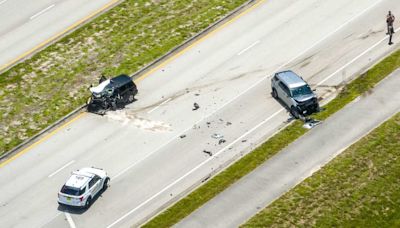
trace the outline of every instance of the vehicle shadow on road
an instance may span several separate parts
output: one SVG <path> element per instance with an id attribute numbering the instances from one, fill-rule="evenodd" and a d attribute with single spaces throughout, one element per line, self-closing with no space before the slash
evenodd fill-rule
<path id="1" fill-rule="evenodd" d="M 57 210 L 61 212 L 66 212 L 70 214 L 74 214 L 79 215 L 84 213 L 92 207 L 98 199 L 98 198 L 102 197 L 102 196 L 105 191 L 106 190 L 101 190 L 101 192 L 94 197 L 91 202 L 91 206 L 88 208 L 72 207 L 74 206 L 60 205 L 59 203 Z"/>

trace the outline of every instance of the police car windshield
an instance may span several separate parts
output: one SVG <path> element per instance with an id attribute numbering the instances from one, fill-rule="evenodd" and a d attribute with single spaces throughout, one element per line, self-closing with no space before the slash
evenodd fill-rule
<path id="1" fill-rule="evenodd" d="M 306 95 L 312 94 L 312 90 L 311 89 L 308 85 L 303 85 L 305 86 L 298 87 L 291 89 L 292 95 L 294 97 L 296 97 Z"/>

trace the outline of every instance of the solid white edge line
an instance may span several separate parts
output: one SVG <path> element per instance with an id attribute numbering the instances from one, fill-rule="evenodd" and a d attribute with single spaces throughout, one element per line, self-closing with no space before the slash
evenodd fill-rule
<path id="1" fill-rule="evenodd" d="M 252 44 L 238 53 L 237 55 L 240 55 L 247 51 L 259 43 L 260 43 L 260 40 L 258 40 Z"/>
<path id="2" fill-rule="evenodd" d="M 163 102 L 151 110 L 147 112 L 149 114 L 157 109 L 171 100 L 173 98 L 169 98 Z"/>
<path id="3" fill-rule="evenodd" d="M 6 2 L 8 0 L 2 0 L 4 1 L 0 1 L 0 5 Z"/>
<path id="4" fill-rule="evenodd" d="M 68 166 L 75 162 L 75 160 L 73 160 L 69 162 L 63 166 L 52 173 L 48 176 L 50 178 L 55 175 L 62 170 Z"/>
<path id="5" fill-rule="evenodd" d="M 76 228 L 76 226 L 71 216 L 68 212 L 64 212 L 66 218 L 69 224 L 70 228 Z"/>
<path id="6" fill-rule="evenodd" d="M 298 58 L 313 48 L 321 43 L 329 37 L 350 23 L 358 17 L 366 12 L 375 6 L 383 0 L 379 0 L 347 21 L 336 29 L 333 32 L 329 33 L 311 46 L 285 63 L 279 67 L 274 72 L 278 71 Z M 267 75 L 248 88 L 225 104 L 218 109 L 196 122 L 193 126 L 194 126 L 223 108 L 227 105 L 231 103 L 239 97 L 246 93 L 246 92 L 250 90 L 269 77 L 271 76 Z M 158 192 L 157 194 L 147 200 L 135 208 L 133 209 L 110 225 L 106 227 L 109 228 L 113 226 L 128 216 L 136 210 L 154 198 L 158 196 Z M 151 153 L 149 154 L 139 161 L 130 166 L 130 168 L 142 161 L 156 152 L 160 149 L 174 140 L 180 135 L 192 128 L 190 127 L 177 136 L 173 138 L 161 146 Z M 117 177 L 123 174 L 123 172 L 120 172 Z M 167 188 L 171 185 L 175 183 L 176 181 L 166 187 Z M 125 173 L 128 169 L 124 170 Z M 186 174 L 182 177 L 184 177 L 188 174 Z M 283 109 L 278 112 L 283 110 Z"/>
<path id="7" fill-rule="evenodd" d="M 353 63 L 367 53 L 373 49 L 384 41 L 388 39 L 388 36 L 386 36 L 380 40 L 369 48 L 367 49 L 363 52 L 354 58 L 350 61 L 348 62 L 337 70 L 324 79 L 315 85 L 318 86 L 319 86 L 328 80 L 336 74 L 341 71 L 348 66 Z M 400 28 L 399 28 L 394 31 L 398 32 L 400 29 Z"/>
<path id="8" fill-rule="evenodd" d="M 247 89 L 243 91 L 226 103 L 219 108 L 202 118 L 198 121 L 196 122 L 190 127 L 184 130 L 159 147 L 151 153 L 150 153 L 140 160 L 129 166 L 129 168 L 126 168 L 115 176 L 115 177 L 112 178 L 114 179 L 120 176 L 134 166 L 149 157 L 156 152 L 173 141 L 178 137 L 186 132 L 204 120 L 231 103 L 236 100 L 236 99 L 249 91 L 266 79 L 270 77 L 270 75 L 267 75 L 262 78 L 254 84 Z M 335 33 L 348 24 L 367 11 L 375 6 L 383 0 L 379 0 L 372 5 L 361 12 L 357 14 L 346 22 L 333 31 L 334 32 L 329 33 L 322 38 L 316 42 L 311 46 L 285 63 L 278 67 L 274 72 L 276 72 L 288 65 L 295 60 L 321 43 L 333 34 Z"/>
<path id="9" fill-rule="evenodd" d="M 151 197 L 149 198 L 117 220 L 113 223 L 106 227 L 110 228 L 118 223 L 137 210 L 141 208 L 141 207 L 160 195 L 173 186 L 197 170 L 210 161 L 218 157 L 219 153 L 220 154 L 233 145 L 254 131 L 277 115 L 281 112 L 285 110 L 284 108 L 281 108 L 269 117 L 261 122 L 251 129 L 244 134 L 239 137 L 210 157 L 204 161 L 176 180 Z"/>
<path id="10" fill-rule="evenodd" d="M 55 4 L 53 4 L 51 5 L 37 13 L 30 17 L 30 20 L 32 20 L 37 17 L 49 10 L 55 6 Z"/>

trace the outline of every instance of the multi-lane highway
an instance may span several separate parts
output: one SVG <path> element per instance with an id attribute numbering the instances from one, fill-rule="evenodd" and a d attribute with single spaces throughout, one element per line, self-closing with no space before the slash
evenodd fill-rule
<path id="1" fill-rule="evenodd" d="M 388 46 L 385 34 L 385 16 L 389 8 L 394 12 L 400 12 L 400 7 L 396 0 L 366 0 L 354 2 L 343 0 L 317 1 L 272 0 L 259 2 L 177 54 L 163 64 L 137 80 L 139 91 L 138 100 L 124 110 L 103 117 L 91 114 L 82 114 L 29 148 L 25 149 L 10 160 L 0 165 L 0 212 L 1 224 L 6 227 L 125 227 L 139 224 L 199 184 L 209 176 L 250 150 L 285 124 L 289 116 L 285 109 L 271 97 L 269 77 L 278 70 L 291 69 L 297 72 L 315 88 L 320 97 L 325 97 L 334 94 L 338 85 L 370 66 L 397 47 L 396 35 L 393 46 Z M 106 169 L 111 177 L 111 187 L 86 211 L 67 210 L 58 206 L 56 201 L 57 193 L 72 170 L 91 165 Z M 222 134 L 227 142 L 219 144 L 212 134 Z M 201 106 L 198 110 L 191 110 L 195 102 Z M 213 155 L 206 154 L 203 150 L 210 151 Z"/>
<path id="2" fill-rule="evenodd" d="M 37 0 L 33 1 L 15 0 L 0 0 L 0 71 L 9 66 L 33 53 L 67 32 L 75 28 L 84 22 L 118 2 L 117 0 L 98 0 L 94 1 L 88 0 Z"/>

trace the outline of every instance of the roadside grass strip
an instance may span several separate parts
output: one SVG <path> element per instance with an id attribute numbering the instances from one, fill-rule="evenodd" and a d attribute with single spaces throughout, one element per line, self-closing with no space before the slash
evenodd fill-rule
<path id="1" fill-rule="evenodd" d="M 0 155 L 11 149 L 74 110 L 84 104 L 89 96 L 88 87 L 92 84 L 97 84 L 101 74 L 111 77 L 122 73 L 129 74 L 136 72 L 191 37 L 200 32 L 248 0 L 200 0 L 196 1 L 186 0 L 126 0 L 110 10 L 21 63 L 18 64 L 0 75 Z"/>
<path id="2" fill-rule="evenodd" d="M 241 227 L 400 227 L 400 193 L 399 189 L 400 183 L 400 112 L 347 149 L 327 165 L 257 214 Z"/>
<path id="3" fill-rule="evenodd" d="M 307 132 L 302 126 L 303 122 L 295 121 L 284 129 L 269 139 L 260 146 L 237 161 L 232 165 L 212 178 L 207 182 L 167 209 L 146 223 L 143 227 L 169 227 L 177 223 L 191 213 L 221 192 L 246 175 L 291 143 L 303 135 Z M 380 62 L 348 84 L 342 89 L 338 96 L 323 107 L 325 110 L 312 116 L 314 118 L 320 120 L 324 120 L 361 95 L 369 93 L 372 88 L 380 81 L 396 69 L 400 67 L 400 50 L 398 50 Z M 281 213 L 286 213 L 290 216 L 290 210 L 285 211 L 282 209 Z M 396 141 L 400 140 L 398 135 Z M 396 147 L 398 152 L 400 147 Z M 288 222 L 288 226 L 292 225 Z M 253 222 L 252 224 L 248 226 L 253 226 Z"/>

